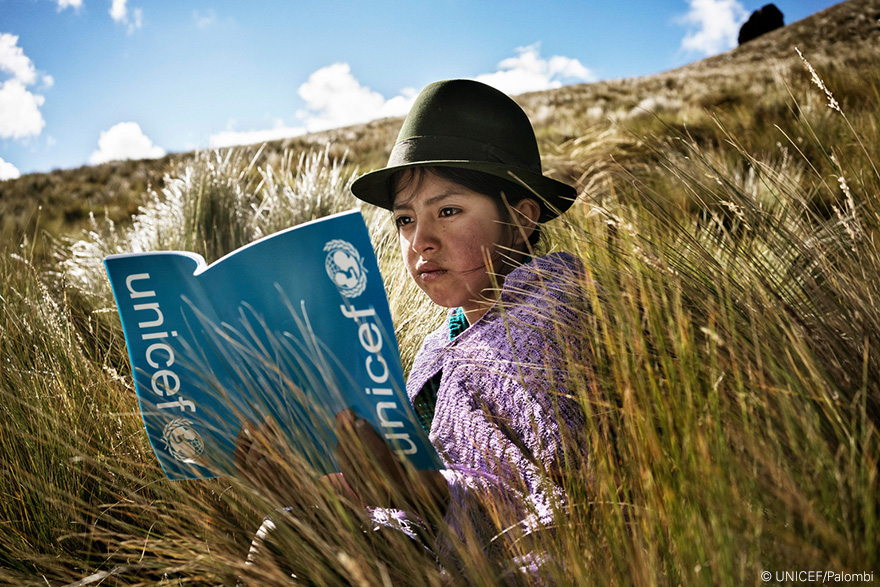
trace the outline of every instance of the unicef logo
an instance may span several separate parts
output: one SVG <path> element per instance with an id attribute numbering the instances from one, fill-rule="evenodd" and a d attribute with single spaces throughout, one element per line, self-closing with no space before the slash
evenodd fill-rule
<path id="1" fill-rule="evenodd" d="M 162 438 L 172 456 L 179 461 L 190 462 L 200 455 L 204 452 L 204 443 L 200 435 L 193 428 L 190 420 L 183 418 L 179 418 L 170 421 L 164 428 Z"/>
<path id="2" fill-rule="evenodd" d="M 336 239 L 327 242 L 323 249 L 327 254 L 325 261 L 325 267 L 329 277 L 345 297 L 353 298 L 362 294 L 366 287 L 367 277 L 365 268 L 359 252 L 348 242 Z"/>

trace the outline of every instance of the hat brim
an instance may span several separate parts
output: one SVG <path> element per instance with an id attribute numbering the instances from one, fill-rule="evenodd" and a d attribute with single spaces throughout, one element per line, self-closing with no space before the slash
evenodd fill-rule
<path id="1" fill-rule="evenodd" d="M 421 161 L 390 166 L 364 174 L 356 179 L 350 189 L 357 198 L 390 211 L 393 205 L 391 178 L 398 171 L 419 167 L 446 167 L 473 170 L 493 175 L 524 186 L 535 194 L 535 198 L 541 206 L 540 222 L 545 222 L 558 216 L 570 208 L 577 196 L 577 191 L 572 186 L 526 169 L 512 167 L 504 164 L 479 161 L 445 160 Z"/>

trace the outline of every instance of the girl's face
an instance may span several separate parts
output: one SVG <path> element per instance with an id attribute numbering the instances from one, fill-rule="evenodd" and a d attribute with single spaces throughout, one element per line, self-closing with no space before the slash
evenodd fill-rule
<path id="1" fill-rule="evenodd" d="M 497 203 L 491 198 L 426 171 L 405 174 L 404 186 L 395 195 L 393 212 L 404 262 L 410 275 L 424 292 L 437 304 L 446 307 L 463 307 L 470 324 L 482 316 L 494 302 L 493 285 L 489 274 L 503 275 L 511 269 L 505 258 L 510 255 L 510 248 L 522 243 L 522 239 L 501 217 Z"/>

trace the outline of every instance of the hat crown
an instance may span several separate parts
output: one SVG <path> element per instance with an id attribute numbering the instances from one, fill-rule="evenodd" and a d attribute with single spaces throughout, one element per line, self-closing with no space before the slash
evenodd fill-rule
<path id="1" fill-rule="evenodd" d="M 534 194 L 541 206 L 540 223 L 554 218 L 569 208 L 576 197 L 576 190 L 571 186 L 543 175 L 540 156 L 534 131 L 526 114 L 514 100 L 498 90 L 477 81 L 458 79 L 435 82 L 425 87 L 416 99 L 402 126 L 385 168 L 366 173 L 355 180 L 350 188 L 358 199 L 392 210 L 394 195 L 393 176 L 399 171 L 420 167 L 445 167 L 471 170 L 494 176 L 524 186 Z"/>
<path id="2" fill-rule="evenodd" d="M 435 82 L 425 87 L 415 101 L 398 135 L 396 146 L 403 146 L 416 141 L 450 146 L 448 156 L 437 153 L 433 154 L 435 158 L 454 160 L 462 158 L 461 148 L 463 144 L 470 144 L 466 150 L 471 158 L 477 151 L 481 151 L 483 160 L 503 163 L 541 173 L 541 161 L 536 139 L 530 121 L 519 105 L 504 93 L 488 85 L 471 80 L 457 79 Z M 389 164 L 401 163 L 397 159 L 401 154 L 393 152 Z"/>

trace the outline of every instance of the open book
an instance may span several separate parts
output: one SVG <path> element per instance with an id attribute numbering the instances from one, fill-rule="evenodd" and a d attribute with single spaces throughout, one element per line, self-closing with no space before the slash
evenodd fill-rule
<path id="1" fill-rule="evenodd" d="M 123 326 L 141 410 L 149 439 L 168 478 L 177 480 L 209 477 L 232 472 L 235 439 L 245 419 L 257 423 L 270 416 L 291 439 L 292 447 L 320 474 L 337 471 L 332 449 L 336 445 L 334 414 L 348 407 L 370 422 L 400 456 L 409 459 L 417 469 L 437 469 L 442 463 L 418 423 L 406 396 L 398 349 L 384 287 L 365 224 L 359 212 L 353 211 L 324 218 L 273 234 L 237 250 L 208 266 L 201 256 L 186 252 L 151 252 L 108 256 L 104 261 Z"/>

